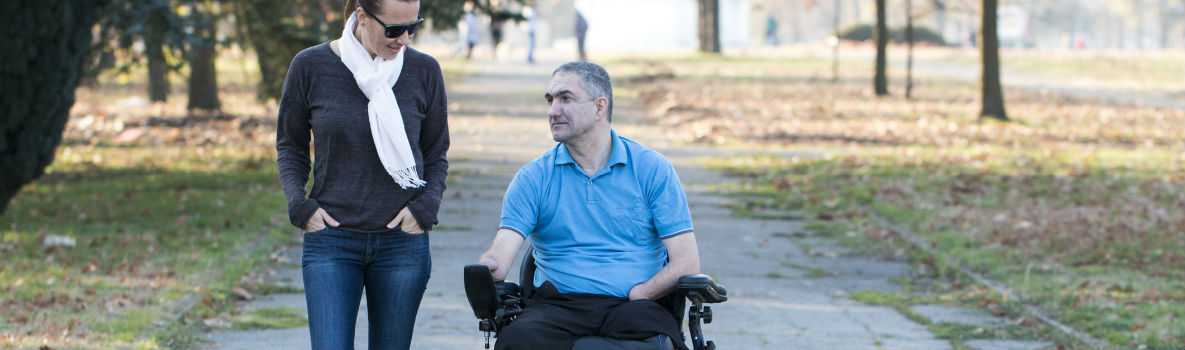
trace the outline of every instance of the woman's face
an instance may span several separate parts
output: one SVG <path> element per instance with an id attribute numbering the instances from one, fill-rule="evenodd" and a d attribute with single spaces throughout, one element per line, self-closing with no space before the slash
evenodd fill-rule
<path id="1" fill-rule="evenodd" d="M 382 24 L 374 19 L 376 17 L 387 25 L 399 25 L 412 23 L 417 20 L 420 5 L 419 1 L 382 0 L 377 13 L 368 14 L 359 6 L 355 13 L 358 25 L 357 35 L 359 40 L 370 53 L 386 59 L 393 59 L 402 48 L 411 43 L 411 34 L 405 31 L 401 36 L 394 38 L 387 38 Z"/>

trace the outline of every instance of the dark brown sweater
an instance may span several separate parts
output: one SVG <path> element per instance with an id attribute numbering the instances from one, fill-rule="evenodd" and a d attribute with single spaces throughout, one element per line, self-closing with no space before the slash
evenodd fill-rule
<path id="1" fill-rule="evenodd" d="M 358 87 L 351 73 L 326 42 L 300 51 L 292 60 L 279 103 L 277 133 L 277 162 L 280 181 L 288 201 L 288 212 L 291 223 L 302 228 L 317 208 L 323 208 L 345 228 L 360 231 L 384 231 L 386 225 L 406 205 L 422 228 L 428 230 L 435 224 L 447 178 L 449 137 L 447 123 L 447 100 L 441 67 L 434 58 L 410 47 L 406 47 L 404 67 L 394 89 L 420 178 L 428 183 L 422 188 L 405 190 L 399 187 L 385 170 L 377 154 L 370 129 L 367 110 L 368 99 Z M 312 163 L 313 186 L 307 196 L 305 190 Z M 310 157 L 310 140 L 316 156 Z"/>

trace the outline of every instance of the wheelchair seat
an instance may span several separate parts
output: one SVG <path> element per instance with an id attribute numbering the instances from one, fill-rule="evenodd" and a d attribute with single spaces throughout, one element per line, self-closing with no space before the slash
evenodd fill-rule
<path id="1" fill-rule="evenodd" d="M 670 338 L 661 334 L 644 340 L 636 340 L 618 339 L 595 336 L 588 336 L 577 339 L 573 346 L 572 350 L 675 350 L 674 346 Z"/>
<path id="2" fill-rule="evenodd" d="M 487 266 L 478 264 L 465 266 L 464 271 L 464 281 L 467 298 L 479 322 L 479 330 L 485 332 L 487 350 L 491 333 L 494 337 L 522 312 L 525 305 L 524 301 L 534 294 L 533 276 L 536 269 L 532 247 L 528 247 L 520 267 L 519 284 L 508 282 L 495 282 Z M 690 301 L 692 305 L 687 309 L 688 325 L 693 350 L 715 350 L 715 343 L 704 339 L 700 323 L 712 323 L 712 309 L 704 304 L 721 303 L 727 301 L 727 290 L 706 274 L 684 275 L 678 280 L 675 290 L 656 301 L 670 312 L 676 320 L 683 320 L 686 302 Z M 588 336 L 577 339 L 572 350 L 675 350 L 672 340 L 665 335 L 657 335 L 645 340 L 633 340 Z"/>

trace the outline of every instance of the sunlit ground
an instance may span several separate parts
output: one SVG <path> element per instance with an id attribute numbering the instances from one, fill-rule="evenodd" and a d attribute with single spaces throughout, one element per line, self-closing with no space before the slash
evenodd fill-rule
<path id="1" fill-rule="evenodd" d="M 622 90 L 646 101 L 655 123 L 677 130 L 690 142 L 722 145 L 755 144 L 825 155 L 794 158 L 746 157 L 708 160 L 711 164 L 739 176 L 745 183 L 729 189 L 748 201 L 736 210 L 756 215 L 767 210 L 800 210 L 813 214 L 815 230 L 882 254 L 914 256 L 921 270 L 956 281 L 951 265 L 957 260 L 1013 287 L 1031 301 L 1055 313 L 1060 320 L 1124 348 L 1177 349 L 1185 340 L 1185 216 L 1185 111 L 1120 105 L 1101 99 L 1073 98 L 1038 90 L 1011 88 L 1005 91 L 1011 123 L 978 120 L 978 86 L 940 74 L 921 73 L 913 99 L 904 99 L 900 71 L 893 71 L 892 97 L 878 98 L 871 95 L 871 64 L 841 61 L 841 81 L 831 84 L 829 56 L 781 51 L 782 58 L 746 57 L 615 60 L 609 70 L 631 72 Z M 1067 73 L 1083 80 L 1132 82 L 1149 77 L 1147 88 L 1169 94 L 1185 90 L 1170 74 L 1181 78 L 1181 66 L 1164 63 L 1181 53 L 1156 53 L 1147 57 L 1102 52 L 1079 56 L 1010 53 L 1011 70 L 1053 75 Z M 927 290 L 936 301 L 974 303 L 1027 324 L 1007 301 L 965 281 L 911 287 Z M 903 251 L 893 232 L 875 222 L 875 214 L 928 237 L 944 256 L 926 258 Z M 966 52 L 922 52 L 923 56 L 973 61 Z"/>

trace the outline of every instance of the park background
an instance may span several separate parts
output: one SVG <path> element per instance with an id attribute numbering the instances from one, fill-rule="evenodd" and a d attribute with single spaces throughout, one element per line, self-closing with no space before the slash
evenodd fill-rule
<path id="1" fill-rule="evenodd" d="M 473 261 L 495 230 L 498 199 L 514 169 L 548 147 L 542 92 L 551 69 L 576 57 L 575 13 L 587 18 L 589 59 L 608 67 L 624 112 L 617 128 L 674 158 L 689 184 L 706 270 L 731 288 L 734 300 L 716 307 L 717 322 L 705 328 L 724 348 L 881 349 L 1185 349 L 1185 2 L 1173 0 L 696 0 L 476 1 L 476 28 L 464 26 L 464 0 L 423 1 L 421 14 L 429 20 L 413 46 L 440 59 L 449 85 L 454 148 L 442 224 L 433 234 L 434 275 L 420 320 L 440 328 L 417 327 L 417 348 L 476 348 L 481 338 L 458 290 L 461 265 Z M 4 34 L 0 130 L 0 348 L 49 349 L 286 347 L 272 342 L 307 337 L 299 275 L 299 232 L 288 224 L 275 170 L 275 103 L 290 59 L 298 50 L 340 36 L 344 0 L 216 0 L 18 1 L 0 3 Z M 506 38 L 496 49 L 490 41 L 490 22 L 501 22 Z M 466 60 L 464 39 L 468 30 L 477 31 L 477 51 Z M 526 63 L 531 28 L 536 32 L 535 64 Z M 848 315 L 832 322 L 830 311 Z"/>

